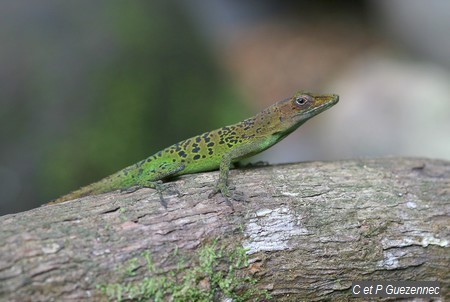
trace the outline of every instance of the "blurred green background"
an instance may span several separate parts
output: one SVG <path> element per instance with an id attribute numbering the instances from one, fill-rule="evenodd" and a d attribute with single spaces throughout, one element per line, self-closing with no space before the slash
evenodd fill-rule
<path id="1" fill-rule="evenodd" d="M 299 88 L 341 94 L 341 102 L 333 109 L 305 125 L 303 129 L 262 157 L 271 162 L 348 158 L 359 156 L 405 155 L 450 158 L 450 120 L 449 89 L 450 43 L 447 35 L 450 28 L 449 2 L 434 0 L 424 7 L 420 1 L 224 1 L 217 0 L 167 1 L 11 1 L 0 2 L 0 121 L 0 215 L 29 209 L 110 174 L 182 139 L 244 119 L 276 101 L 287 97 Z"/>
<path id="2" fill-rule="evenodd" d="M 9 195 L 3 190 L 1 212 L 21 210 L 30 205 L 34 206 L 98 179 L 148 156 L 162 148 L 189 136 L 236 119 L 244 118 L 248 108 L 239 97 L 226 75 L 221 71 L 207 47 L 178 3 L 171 1 L 101 1 L 97 2 L 59 1 L 44 1 L 45 6 L 28 3 L 10 3 L 9 10 L 14 13 L 5 43 L 12 46 L 9 54 L 2 54 L 2 65 L 10 70 L 3 75 L 10 83 L 3 92 L 1 118 L 6 123 L 1 132 L 2 142 L 2 185 L 17 187 Z M 14 206 L 7 204 L 14 200 Z"/>

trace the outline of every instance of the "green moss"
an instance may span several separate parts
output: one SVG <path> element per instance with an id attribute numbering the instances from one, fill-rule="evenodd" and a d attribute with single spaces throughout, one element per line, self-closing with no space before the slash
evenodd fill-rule
<path id="1" fill-rule="evenodd" d="M 250 285 L 256 284 L 256 280 L 244 274 L 241 270 L 248 266 L 246 251 L 240 247 L 227 250 L 223 244 L 219 246 L 216 239 L 213 243 L 206 245 L 199 249 L 193 260 L 194 265 L 187 268 L 183 259 L 177 263 L 177 268 L 171 271 L 163 273 L 155 268 L 150 253 L 144 252 L 138 257 L 130 259 L 120 270 L 125 278 L 134 276 L 141 260 L 145 261 L 148 276 L 139 281 L 128 282 L 123 284 L 101 284 L 96 287 L 111 301 L 121 301 L 130 299 L 134 301 L 163 301 L 168 300 L 177 302 L 190 301 L 215 301 L 225 297 L 237 302 L 242 301 L 251 301 L 261 297 L 270 298 L 266 291 L 255 289 Z M 178 249 L 176 253 L 178 259 L 181 259 Z"/>

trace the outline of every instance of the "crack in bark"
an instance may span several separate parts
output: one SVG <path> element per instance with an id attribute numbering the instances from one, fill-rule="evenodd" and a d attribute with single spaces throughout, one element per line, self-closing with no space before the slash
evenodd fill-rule
<path id="1" fill-rule="evenodd" d="M 307 198 L 316 197 L 327 194 L 332 190 L 328 190 L 326 191 L 314 193 L 308 195 L 304 195 L 300 196 L 303 198 Z"/>
<path id="2" fill-rule="evenodd" d="M 110 214 L 118 211 L 122 208 L 119 206 L 116 207 L 99 213 L 102 214 Z"/>

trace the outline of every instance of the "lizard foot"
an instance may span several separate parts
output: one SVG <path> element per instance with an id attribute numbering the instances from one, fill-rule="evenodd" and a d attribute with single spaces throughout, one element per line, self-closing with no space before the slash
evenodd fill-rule
<path id="1" fill-rule="evenodd" d="M 160 180 L 155 182 L 150 182 L 146 185 L 144 187 L 155 189 L 159 196 L 160 202 L 163 207 L 167 209 L 167 203 L 162 193 L 166 193 L 170 195 L 175 195 L 180 196 L 181 194 L 178 190 L 173 188 L 173 186 L 170 186 L 166 184 L 162 184 L 164 183 Z"/>
<path id="2" fill-rule="evenodd" d="M 244 195 L 242 192 L 236 191 L 232 192 L 231 194 L 229 189 L 234 190 L 234 187 L 230 188 L 226 186 L 221 186 L 223 185 L 218 184 L 214 189 L 208 196 L 208 198 L 212 198 L 214 196 L 218 193 L 220 193 L 224 199 L 225 202 L 233 211 L 234 209 L 233 205 L 230 199 L 237 201 L 245 201 Z"/>
<path id="3" fill-rule="evenodd" d="M 151 181 L 135 186 L 126 189 L 122 189 L 121 192 L 130 193 L 132 193 L 142 188 L 148 188 L 155 189 L 159 196 L 160 202 L 163 207 L 167 209 L 167 203 L 164 198 L 163 196 L 163 192 L 167 190 L 167 187 L 162 183 L 163 182 L 159 180 L 157 181 Z"/>
<path id="4" fill-rule="evenodd" d="M 163 192 L 167 190 L 168 188 L 163 183 L 162 185 L 162 181 L 158 181 L 154 182 L 149 182 L 147 186 L 146 187 L 155 189 L 159 196 L 160 202 L 162 206 L 166 209 L 167 209 L 167 203 L 163 196 Z"/>

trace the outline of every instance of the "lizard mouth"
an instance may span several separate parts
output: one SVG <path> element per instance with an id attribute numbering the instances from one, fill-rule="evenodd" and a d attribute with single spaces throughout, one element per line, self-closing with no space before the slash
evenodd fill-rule
<path id="1" fill-rule="evenodd" d="M 319 102 L 323 103 L 322 104 L 318 106 L 314 106 L 308 111 L 303 113 L 299 112 L 298 116 L 300 116 L 302 120 L 303 119 L 308 119 L 322 112 L 335 105 L 339 100 L 339 96 L 334 94 L 330 95 L 314 96 L 312 97 L 317 98 L 319 99 L 314 101 Z"/>

